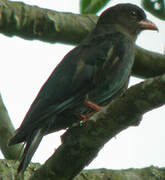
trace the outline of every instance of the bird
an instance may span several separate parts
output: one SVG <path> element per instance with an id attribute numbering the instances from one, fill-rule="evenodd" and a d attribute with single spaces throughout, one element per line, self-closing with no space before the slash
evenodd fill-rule
<path id="1" fill-rule="evenodd" d="M 158 30 L 157 26 L 154 23 L 147 19 L 145 12 L 137 6 L 129 3 L 124 3 L 122 4 L 118 4 L 107 9 L 101 14 L 94 29 L 92 31 L 80 44 L 69 52 L 55 68 L 47 80 L 43 85 L 40 90 L 25 116 L 23 121 L 20 126 L 16 131 L 14 136 L 9 140 L 9 145 L 12 145 L 23 142 L 25 145 L 24 151 L 22 155 L 18 169 L 18 173 L 24 172 L 32 158 L 43 137 L 47 134 L 63 129 L 71 127 L 74 121 L 68 121 L 67 118 L 68 114 L 72 115 L 72 111 L 80 113 L 80 117 L 84 117 L 82 112 L 85 112 L 83 108 L 91 109 L 95 112 L 102 109 L 102 105 L 108 102 L 119 93 L 122 93 L 127 86 L 134 61 L 134 49 L 136 40 L 141 31 L 146 30 Z"/>

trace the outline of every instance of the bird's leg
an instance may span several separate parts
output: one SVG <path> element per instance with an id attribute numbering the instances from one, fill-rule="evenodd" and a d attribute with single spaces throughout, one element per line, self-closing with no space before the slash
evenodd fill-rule
<path id="1" fill-rule="evenodd" d="M 98 105 L 91 101 L 87 100 L 85 100 L 84 103 L 85 106 L 90 108 L 96 112 L 97 112 L 103 109 L 103 107 Z"/>
<path id="2" fill-rule="evenodd" d="M 84 101 L 84 106 L 91 108 L 93 111 L 87 114 L 80 114 L 80 118 L 82 123 L 84 123 L 97 112 L 103 109 L 103 107 L 96 104 L 91 101 L 87 100 Z"/>
<path id="3" fill-rule="evenodd" d="M 81 120 L 82 125 L 84 123 L 98 111 L 94 111 L 92 112 L 91 112 L 87 114 L 80 114 L 80 116 L 79 116 Z"/>
<path id="4" fill-rule="evenodd" d="M 91 112 L 87 114 L 80 114 L 80 118 L 83 124 L 84 123 L 90 118 L 90 117 L 94 115 L 94 113 L 97 113 L 95 112 Z"/>

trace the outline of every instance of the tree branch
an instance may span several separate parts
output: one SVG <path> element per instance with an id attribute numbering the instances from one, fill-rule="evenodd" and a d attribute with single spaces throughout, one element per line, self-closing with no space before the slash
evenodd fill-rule
<path id="1" fill-rule="evenodd" d="M 27 5 L 21 2 L 9 2 L 9 7 L 0 6 L 0 32 L 6 35 L 11 37 L 15 35 L 29 40 L 35 39 L 52 43 L 60 42 L 72 44 L 76 44 L 80 42 L 94 27 L 98 17 L 94 15 L 84 15 L 68 13 L 59 12 L 51 10 L 41 8 L 34 6 Z"/>
<path id="2" fill-rule="evenodd" d="M 74 178 L 74 180 L 99 180 L 103 179 L 110 180 L 125 180 L 123 179 L 130 180 L 154 180 L 158 179 L 163 180 L 165 177 L 165 169 L 163 168 L 158 168 L 153 166 L 149 166 L 151 167 L 148 167 L 140 169 L 134 169 L 134 168 L 122 170 L 113 170 L 103 169 L 87 170 L 83 170 L 79 175 Z"/>
<path id="3" fill-rule="evenodd" d="M 19 144 L 20 145 L 15 145 L 9 148 L 8 146 L 8 142 L 11 137 L 13 136 L 14 132 L 14 128 L 8 114 L 6 109 L 3 103 L 3 101 L 1 95 L 0 96 L 0 148 L 5 158 L 10 159 L 18 159 L 19 155 L 19 154 L 21 151 L 21 145 Z"/>
<path id="4" fill-rule="evenodd" d="M 164 74 L 165 72 L 165 55 L 162 55 L 158 53 L 151 52 L 137 46 L 136 45 L 135 54 L 135 60 L 132 72 L 133 75 L 135 76 L 143 79 L 153 77 Z"/>
<path id="5" fill-rule="evenodd" d="M 116 180 L 121 180 L 125 179 L 130 180 L 134 180 L 135 178 L 135 176 L 137 180 L 149 180 L 147 179 L 154 180 L 158 179 L 162 180 L 165 179 L 165 168 L 159 168 L 152 166 L 144 168 L 139 169 L 135 169 L 135 168 L 120 170 L 102 169 L 98 169 L 84 170 L 75 177 L 74 180 L 101 180 L 105 179 Z M 20 178 L 16 175 L 16 166 L 14 161 L 4 160 L 0 160 L 1 174 L 0 176 L 2 180 L 3 179 L 7 180 L 14 179 L 13 177 L 15 177 L 15 180 Z M 39 167 L 40 165 L 36 163 L 30 163 L 30 165 L 27 169 L 24 176 L 24 180 L 29 180 L 29 177 L 34 173 L 35 169 Z M 42 180 L 46 180 L 43 178 L 39 179 Z"/>
<path id="6" fill-rule="evenodd" d="M 58 12 L 56 11 L 40 8 L 36 6 L 32 6 L 19 2 L 8 2 L 8 7 L 2 6 L 0 8 L 0 32 L 6 35 L 11 37 L 15 35 L 29 40 L 35 39 L 48 42 L 54 43 L 59 42 L 71 44 L 77 44 L 81 42 L 89 33 L 94 28 L 97 21 L 98 17 L 94 15 L 84 15 L 69 13 Z M 135 65 L 133 69 L 133 74 L 138 77 L 143 78 L 153 77 L 165 73 L 165 56 L 157 53 L 150 52 L 141 48 L 136 47 L 136 56 Z"/>
<path id="7" fill-rule="evenodd" d="M 142 115 L 146 112 L 165 104 L 164 91 L 165 93 L 165 75 L 163 75 L 158 77 L 149 79 L 128 89 L 122 96 L 113 101 L 106 107 L 100 112 L 91 117 L 82 127 L 75 127 L 68 129 L 66 133 L 62 137 L 62 144 L 51 157 L 47 160 L 43 166 L 41 166 L 31 178 L 30 180 L 39 179 L 45 179 L 49 178 L 59 180 L 68 180 L 74 177 L 87 165 L 96 157 L 99 150 L 103 147 L 105 143 L 118 134 L 118 133 L 132 125 L 136 125 L 140 123 Z"/>

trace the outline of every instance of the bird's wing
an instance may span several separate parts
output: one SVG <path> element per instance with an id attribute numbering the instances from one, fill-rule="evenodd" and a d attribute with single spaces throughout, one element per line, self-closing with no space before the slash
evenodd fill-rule
<path id="1" fill-rule="evenodd" d="M 20 132 L 27 131 L 28 128 L 32 129 L 38 125 L 41 126 L 41 120 L 47 119 L 45 118 L 49 116 L 50 116 L 54 113 L 58 113 L 65 109 L 64 107 L 70 105 L 68 106 L 72 106 L 79 98 L 84 97 L 85 93 L 88 92 L 89 89 L 91 85 L 90 83 L 91 81 L 93 71 L 93 67 L 91 64 L 87 64 L 85 63 L 83 58 L 81 58 L 81 57 L 83 53 L 82 47 L 78 47 L 73 49 L 70 53 L 65 56 L 61 63 L 57 66 L 39 92 L 36 98 L 32 104 L 23 121 L 20 127 L 17 131 L 17 135 Z"/>

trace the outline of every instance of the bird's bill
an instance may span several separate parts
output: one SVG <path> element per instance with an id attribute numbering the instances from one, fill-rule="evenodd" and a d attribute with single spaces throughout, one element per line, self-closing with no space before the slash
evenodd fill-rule
<path id="1" fill-rule="evenodd" d="M 142 29 L 147 30 L 154 30 L 158 31 L 158 29 L 156 25 L 154 23 L 147 19 L 143 20 L 142 19 L 139 23 L 139 25 L 140 25 Z"/>

